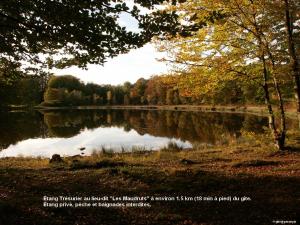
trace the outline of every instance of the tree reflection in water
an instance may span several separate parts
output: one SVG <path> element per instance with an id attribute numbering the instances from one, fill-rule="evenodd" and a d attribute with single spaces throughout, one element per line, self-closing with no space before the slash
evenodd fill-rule
<path id="1" fill-rule="evenodd" d="M 263 126 L 267 126 L 267 118 L 246 114 L 237 114 L 210 112 L 161 111 L 145 110 L 64 110 L 62 111 L 45 111 L 39 112 L 35 111 L 10 113 L 1 113 L 0 118 L 0 145 L 1 149 L 5 149 L 10 145 L 26 139 L 41 137 L 43 138 L 50 137 L 68 138 L 76 135 L 86 128 L 90 130 L 101 127 L 118 127 L 127 132 L 133 129 L 141 135 L 148 134 L 157 137 L 164 137 L 180 139 L 183 141 L 188 141 L 192 143 L 202 143 L 214 145 L 239 138 L 242 130 L 250 132 L 259 133 L 265 132 Z"/>

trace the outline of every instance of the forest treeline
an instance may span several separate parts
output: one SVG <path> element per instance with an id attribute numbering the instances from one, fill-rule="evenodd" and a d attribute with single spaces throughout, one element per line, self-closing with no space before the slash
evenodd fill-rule
<path id="1" fill-rule="evenodd" d="M 85 84 L 75 77 L 70 75 L 66 75 L 64 76 L 52 76 L 49 81 L 46 90 L 45 90 L 43 106 L 68 106 L 91 105 L 168 105 L 191 104 L 261 104 L 264 100 L 263 91 L 257 86 L 252 85 L 244 86 L 243 88 L 234 81 L 225 83 L 223 87 L 211 95 L 200 94 L 197 96 L 189 94 L 189 89 L 183 89 L 178 87 L 178 83 L 174 82 L 170 82 L 170 76 L 155 76 L 149 79 L 140 78 L 134 83 L 126 82 L 122 85 L 100 85 L 92 83 Z M 287 84 L 286 88 L 286 92 L 288 95 L 290 88 Z"/>
<path id="2" fill-rule="evenodd" d="M 41 103 L 43 100 L 44 93 L 46 89 L 49 78 L 50 77 L 46 74 L 43 75 L 35 76 L 34 75 L 30 76 L 26 76 L 18 80 L 17 80 L 10 84 L 0 84 L 1 88 L 0 89 L 0 108 L 4 108 L 8 106 L 35 106 Z"/>
<path id="3" fill-rule="evenodd" d="M 170 105 L 191 104 L 195 105 L 206 104 L 264 104 L 264 95 L 261 87 L 251 84 L 244 86 L 239 85 L 236 81 L 228 82 L 220 89 L 217 89 L 215 93 L 210 95 L 202 94 L 196 95 L 190 93 L 191 89 L 179 87 L 180 83 L 174 81 L 173 76 L 154 76 L 149 79 L 140 78 L 134 83 L 126 82 L 121 85 L 103 85 L 92 83 L 85 84 L 75 77 L 70 75 L 60 76 L 43 76 L 29 76 L 22 78 L 10 85 L 3 85 L 0 91 L 1 106 L 19 105 L 28 106 L 35 106 L 41 103 L 44 106 L 70 106 L 93 105 Z M 285 86 L 284 92 L 288 99 L 292 99 L 291 87 L 292 89 L 292 83 Z M 273 101 L 276 102 L 275 92 L 273 96 Z"/>
<path id="4" fill-rule="evenodd" d="M 1 106 L 16 105 L 35 106 L 41 103 L 44 106 L 69 106 L 98 105 L 102 106 L 109 105 L 182 105 L 191 104 L 195 105 L 208 104 L 264 104 L 264 93 L 262 87 L 254 83 L 250 83 L 242 85 L 236 80 L 224 82 L 222 88 L 215 89 L 215 92 L 208 94 L 199 92 L 198 96 L 192 93 L 195 88 L 200 89 L 205 87 L 199 86 L 191 81 L 191 87 L 182 87 L 181 84 L 185 78 L 168 75 L 162 76 L 154 76 L 149 79 L 140 78 L 134 83 L 126 82 L 121 85 L 104 85 L 92 83 L 85 84 L 75 77 L 70 75 L 60 76 L 48 76 L 29 76 L 22 78 L 10 85 L 3 85 L 0 91 Z M 286 100 L 292 101 L 293 93 L 290 91 L 293 87 L 292 82 L 284 84 L 283 93 Z M 271 99 L 273 103 L 277 102 L 276 93 L 271 91 Z"/>

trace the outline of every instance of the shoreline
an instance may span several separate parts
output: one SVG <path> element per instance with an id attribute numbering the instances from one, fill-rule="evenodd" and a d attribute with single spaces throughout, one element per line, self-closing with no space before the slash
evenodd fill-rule
<path id="1" fill-rule="evenodd" d="M 244 105 L 118 105 L 94 106 L 90 105 L 88 106 L 35 106 L 34 109 L 39 110 L 81 110 L 111 110 L 109 109 L 116 110 L 153 110 L 176 111 L 199 112 L 210 112 L 231 113 L 244 113 L 262 116 L 267 116 L 268 114 L 266 106 L 262 105 L 250 106 Z M 286 109 L 286 117 L 297 119 L 298 118 L 297 113 L 295 109 Z M 277 109 L 274 109 L 274 112 L 277 113 Z"/>

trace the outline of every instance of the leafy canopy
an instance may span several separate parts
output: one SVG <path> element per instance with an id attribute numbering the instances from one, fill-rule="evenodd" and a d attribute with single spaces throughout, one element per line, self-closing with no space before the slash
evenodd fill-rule
<path id="1" fill-rule="evenodd" d="M 149 12 L 157 4 L 161 4 L 164 0 L 136 0 L 132 1 L 116 0 L 83 0 L 28 0 L 24 1 L 18 0 L 2 0 L 0 3 L 0 57 L 15 62 L 28 62 L 36 65 L 42 63 L 50 67 L 56 66 L 60 68 L 72 65 L 76 65 L 80 67 L 86 67 L 87 63 L 96 64 L 103 64 L 107 58 L 128 52 L 130 49 L 140 47 L 150 40 L 153 35 L 158 33 L 163 28 L 170 32 L 174 26 L 178 25 L 175 12 L 171 14 L 164 12 L 158 13 L 151 15 L 148 13 L 142 13 L 140 9 L 147 8 Z M 135 33 L 120 25 L 118 19 L 122 13 L 127 13 L 133 17 L 138 21 L 141 32 Z"/>

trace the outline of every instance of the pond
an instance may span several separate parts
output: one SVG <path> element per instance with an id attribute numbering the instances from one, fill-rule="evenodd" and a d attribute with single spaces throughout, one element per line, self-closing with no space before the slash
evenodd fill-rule
<path id="1" fill-rule="evenodd" d="M 182 148 L 190 148 L 196 145 L 216 145 L 229 142 L 240 138 L 243 132 L 263 133 L 267 123 L 267 118 L 253 115 L 232 113 L 202 112 L 170 111 L 142 110 L 60 110 L 58 111 L 33 111 L 2 113 L 0 115 L 0 157 L 28 156 L 35 157 L 39 156 L 44 157 L 50 157 L 55 153 L 66 156 L 80 155 L 89 155 L 96 151 L 100 151 L 104 149 L 117 152 L 121 151 L 144 150 L 157 150 L 166 146 L 171 142 L 175 143 Z"/>

